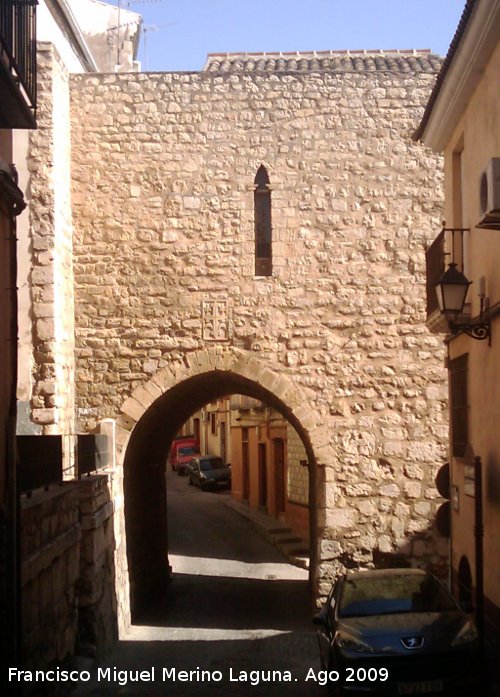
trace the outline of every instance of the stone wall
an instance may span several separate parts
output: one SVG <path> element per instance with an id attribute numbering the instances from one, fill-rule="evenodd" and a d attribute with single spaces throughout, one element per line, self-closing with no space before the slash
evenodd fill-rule
<path id="1" fill-rule="evenodd" d="M 43 43 L 38 45 L 38 129 L 31 132 L 28 151 L 30 180 L 27 194 L 30 204 L 30 239 L 24 242 L 30 255 L 29 264 L 31 270 L 26 287 L 21 288 L 24 306 L 28 306 L 32 319 L 32 336 L 23 333 L 23 340 L 28 341 L 31 337 L 33 358 L 29 378 L 24 374 L 27 366 L 20 367 L 23 384 L 31 379 L 31 419 L 41 426 L 44 434 L 61 434 L 67 436 L 74 435 L 74 324 L 72 233 L 70 189 L 70 147 L 69 76 L 53 44 Z M 69 437 L 64 439 L 65 469 L 72 466 L 73 443 Z M 26 347 L 22 346 L 23 355 L 27 355 Z"/>
<path id="2" fill-rule="evenodd" d="M 301 464 L 301 462 L 307 462 L 308 458 L 303 444 L 299 436 L 295 430 L 289 426 L 287 429 L 287 460 L 288 482 L 288 499 L 293 502 L 304 505 L 308 505 L 309 499 L 309 472 L 308 467 Z"/>
<path id="3" fill-rule="evenodd" d="M 118 639 L 117 624 L 117 606 L 115 586 L 115 567 L 114 563 L 115 541 L 113 518 L 114 509 L 110 494 L 108 477 L 99 475 L 83 478 L 79 484 L 79 504 L 81 523 L 80 567 L 78 583 L 78 605 L 79 609 L 77 650 L 79 654 L 95 656 L 102 655 Z"/>
<path id="4" fill-rule="evenodd" d="M 320 594 L 339 567 L 372 564 L 375 552 L 404 554 L 415 563 L 438 565 L 446 556 L 448 543 L 437 536 L 432 519 L 439 499 L 432 478 L 445 456 L 447 431 L 444 351 L 440 341 L 425 329 L 425 249 L 441 222 L 441 160 L 410 140 L 439 67 L 412 56 L 398 69 L 389 57 L 369 70 L 338 70 L 249 72 L 234 65 L 224 72 L 216 67 L 200 73 L 72 76 L 71 81 L 73 207 L 76 299 L 77 413 L 79 427 L 90 431 L 104 417 L 117 417 L 123 408 L 138 421 L 143 400 L 126 401 L 146 385 L 159 397 L 156 374 L 182 375 L 182 366 L 197 364 L 194 358 L 218 346 L 228 354 L 234 349 L 291 382 L 302 398 L 301 413 L 320 415 L 321 427 L 317 505 L 325 514 L 317 524 L 321 553 Z M 266 278 L 254 276 L 254 178 L 261 163 L 267 168 L 272 189 L 273 275 Z"/>
<path id="5" fill-rule="evenodd" d="M 25 663 L 32 667 L 46 666 L 56 661 L 60 661 L 73 654 L 77 632 L 78 610 L 77 585 L 80 561 L 80 528 L 78 504 L 78 485 L 69 484 L 62 487 L 57 487 L 49 492 L 38 491 L 30 499 L 24 498 L 22 504 L 21 538 L 23 655 Z"/>
<path id="6" fill-rule="evenodd" d="M 26 667 L 37 668 L 64 661 L 75 654 L 95 656 L 98 651 L 103 652 L 110 649 L 117 637 L 117 611 L 115 589 L 113 510 L 106 475 L 95 475 L 78 482 L 68 482 L 49 491 L 36 490 L 31 498 L 22 498 L 21 528 L 23 661 Z"/>

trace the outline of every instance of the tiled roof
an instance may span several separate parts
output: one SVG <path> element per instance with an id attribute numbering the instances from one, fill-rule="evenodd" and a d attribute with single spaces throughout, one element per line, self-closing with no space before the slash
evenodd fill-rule
<path id="1" fill-rule="evenodd" d="M 409 50 L 347 51 L 330 51 L 267 53 L 220 53 L 209 54 L 203 71 L 215 74 L 235 73 L 304 72 L 324 72 L 341 73 L 387 71 L 403 73 L 418 72 L 439 72 L 443 59 L 427 50 Z"/>

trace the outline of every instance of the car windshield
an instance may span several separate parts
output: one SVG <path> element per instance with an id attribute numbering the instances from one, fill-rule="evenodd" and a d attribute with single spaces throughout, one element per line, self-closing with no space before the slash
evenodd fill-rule
<path id="1" fill-rule="evenodd" d="M 224 467 L 223 461 L 221 457 L 217 457 L 204 460 L 200 460 L 200 470 L 206 470 L 219 469 Z"/>
<path id="2" fill-rule="evenodd" d="M 179 447 L 178 452 L 179 456 L 187 456 L 192 455 L 196 452 L 194 448 L 191 446 L 186 446 L 184 447 Z"/>
<path id="3" fill-rule="evenodd" d="M 457 609 L 454 601 L 444 588 L 431 576 L 404 574 L 379 577 L 369 576 L 365 578 L 347 578 L 343 585 L 339 608 L 339 617 L 343 618 L 389 614 L 405 613 L 438 612 Z"/>

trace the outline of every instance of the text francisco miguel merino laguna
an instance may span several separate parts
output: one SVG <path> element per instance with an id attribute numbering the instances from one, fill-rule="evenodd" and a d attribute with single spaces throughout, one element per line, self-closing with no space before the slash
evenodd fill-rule
<path id="1" fill-rule="evenodd" d="M 293 676 L 289 670 L 235 670 L 231 668 L 224 672 L 217 670 L 204 670 L 198 667 L 191 670 L 179 670 L 173 667 L 152 668 L 141 670 L 122 670 L 115 667 L 109 668 L 96 668 L 94 675 L 88 670 L 66 670 L 59 668 L 51 670 L 20 670 L 16 668 L 8 668 L 8 683 L 66 683 L 89 682 L 94 678 L 99 682 L 116 683 L 123 687 L 129 683 L 154 682 L 157 680 L 165 682 L 183 682 L 196 683 L 221 682 L 225 680 L 235 683 L 246 683 L 254 686 L 267 682 L 298 682 L 298 678 Z M 324 686 L 328 679 L 328 671 L 315 670 L 311 667 L 303 678 L 304 681 L 315 681 Z"/>

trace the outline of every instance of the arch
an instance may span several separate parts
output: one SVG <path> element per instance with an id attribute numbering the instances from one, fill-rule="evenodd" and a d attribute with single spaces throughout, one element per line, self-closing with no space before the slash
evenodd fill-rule
<path id="1" fill-rule="evenodd" d="M 228 394 L 241 393 L 262 400 L 283 414 L 299 434 L 306 449 L 310 470 L 310 488 L 309 495 L 311 546 L 311 580 L 315 586 L 316 580 L 318 533 L 318 463 L 331 456 L 329 446 L 322 445 L 324 419 L 315 410 L 314 394 L 305 388 L 298 388 L 291 379 L 254 358 L 250 352 L 219 348 L 187 354 L 185 362 L 179 362 L 161 370 L 144 385 L 136 389 L 123 406 L 124 420 L 131 432 L 122 450 L 126 541 L 129 572 L 131 609 L 133 615 L 164 592 L 169 577 L 166 503 L 164 469 L 169 443 L 182 424 L 199 408 L 208 402 Z"/>

